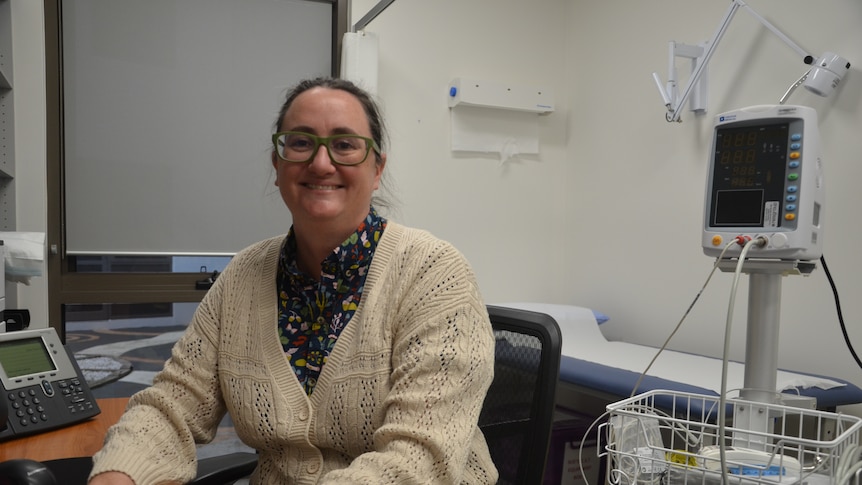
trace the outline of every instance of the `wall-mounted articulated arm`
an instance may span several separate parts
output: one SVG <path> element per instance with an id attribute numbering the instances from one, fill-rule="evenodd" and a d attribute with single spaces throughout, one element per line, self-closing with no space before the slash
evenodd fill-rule
<path id="1" fill-rule="evenodd" d="M 695 98 L 692 109 L 699 112 L 706 112 L 706 93 L 705 82 L 701 79 L 705 73 L 710 60 L 737 11 L 741 8 L 745 10 L 800 55 L 804 63 L 809 65 L 815 62 L 815 58 L 795 43 L 770 22 L 751 8 L 742 0 L 732 0 L 731 4 L 711 40 L 700 46 L 702 53 L 693 57 L 692 50 L 696 46 L 688 46 L 671 42 L 669 76 L 668 83 L 664 87 L 658 75 L 653 72 L 653 77 L 658 87 L 667 111 L 666 117 L 667 121 L 680 121 L 681 108 L 694 93 Z M 806 88 L 821 96 L 828 96 L 849 68 L 849 63 L 844 59 L 834 54 L 827 52 L 817 60 L 813 68 L 799 81 L 805 81 Z M 681 95 L 678 91 L 674 63 L 676 57 L 686 57 L 692 59 L 692 73 Z"/>
<path id="2" fill-rule="evenodd" d="M 362 30 L 384 10 L 396 0 L 381 0 L 352 27 L 352 32 L 357 32 Z"/>

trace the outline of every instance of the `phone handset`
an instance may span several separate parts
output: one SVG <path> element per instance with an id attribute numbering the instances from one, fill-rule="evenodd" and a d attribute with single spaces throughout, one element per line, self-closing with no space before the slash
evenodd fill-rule
<path id="1" fill-rule="evenodd" d="M 0 432 L 1 432 L 7 429 L 8 413 L 8 406 L 5 400 L 1 399 L 2 403 L 0 406 Z"/>

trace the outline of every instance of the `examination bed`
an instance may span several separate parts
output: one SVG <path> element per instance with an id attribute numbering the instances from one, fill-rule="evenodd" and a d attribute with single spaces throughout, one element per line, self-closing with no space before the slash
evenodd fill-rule
<path id="1" fill-rule="evenodd" d="M 557 403 L 562 406 L 593 415 L 602 414 L 606 405 L 629 397 L 641 374 L 657 352 L 656 348 L 623 342 L 607 341 L 598 326 L 603 315 L 590 309 L 577 306 L 539 303 L 506 303 L 499 305 L 545 313 L 554 318 L 560 327 L 563 339 Z M 665 349 L 638 385 L 637 393 L 660 389 L 718 397 L 721 387 L 722 360 L 715 358 Z M 800 396 L 798 405 L 810 408 L 810 401 L 803 398 L 816 398 L 816 409 L 834 411 L 838 406 L 862 403 L 862 389 L 845 380 L 811 374 L 779 370 L 777 374 L 777 389 L 789 400 Z M 744 364 L 737 362 L 729 362 L 727 390 L 737 391 L 744 386 Z"/>

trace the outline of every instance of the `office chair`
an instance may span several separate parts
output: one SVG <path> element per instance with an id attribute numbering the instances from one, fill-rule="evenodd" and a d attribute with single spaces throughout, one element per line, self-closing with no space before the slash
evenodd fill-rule
<path id="1" fill-rule="evenodd" d="M 561 354 L 561 333 L 556 321 L 546 314 L 524 310 L 488 305 L 488 310 L 495 337 L 495 375 L 484 402 L 478 424 L 485 436 L 493 460 L 500 474 L 498 485 L 541 485 L 552 432 L 556 388 Z M 199 460 L 197 477 L 189 485 L 227 485 L 250 475 L 256 466 L 257 458 L 255 453 L 238 452 Z M 64 485 L 84 485 L 91 466 L 91 459 L 87 457 L 48 461 L 44 464 L 57 476 L 65 478 Z"/>
<path id="2" fill-rule="evenodd" d="M 493 460 L 500 474 L 498 484 L 529 484 L 538 485 L 542 483 L 552 432 L 556 390 L 561 354 L 562 336 L 557 322 L 546 314 L 523 310 L 488 305 L 488 311 L 496 339 L 495 362 L 495 376 L 487 395 L 479 419 L 479 426 L 485 436 Z"/>

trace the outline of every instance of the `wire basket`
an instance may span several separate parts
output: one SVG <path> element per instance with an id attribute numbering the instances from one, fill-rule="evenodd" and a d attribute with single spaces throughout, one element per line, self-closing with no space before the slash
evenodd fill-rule
<path id="1" fill-rule="evenodd" d="M 808 485 L 842 485 L 858 478 L 861 469 L 859 438 L 862 422 L 858 417 L 783 405 L 728 399 L 726 403 L 726 424 L 723 435 L 719 433 L 718 416 L 720 404 L 718 397 L 663 390 L 654 390 L 607 406 L 609 417 L 599 434 L 606 439 L 607 479 L 611 485 L 668 485 L 680 483 L 718 485 L 727 480 L 726 485 L 748 484 L 804 483 Z M 722 436 L 725 442 L 724 460 L 726 473 L 722 473 L 722 464 L 719 440 Z"/>

